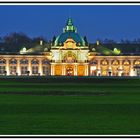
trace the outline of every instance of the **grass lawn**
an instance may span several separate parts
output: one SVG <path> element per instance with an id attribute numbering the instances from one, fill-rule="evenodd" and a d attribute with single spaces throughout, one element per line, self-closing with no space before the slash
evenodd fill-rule
<path id="1" fill-rule="evenodd" d="M 1 77 L 0 80 L 0 135 L 16 135 L 14 134 L 21 135 L 33 135 L 31 134 L 38 135 L 74 135 L 107 135 L 136 135 L 134 134 L 140 135 L 140 78 L 105 78 L 75 77 L 72 78 L 68 77 L 46 77 L 16 78 L 12 77 L 7 78 Z"/>

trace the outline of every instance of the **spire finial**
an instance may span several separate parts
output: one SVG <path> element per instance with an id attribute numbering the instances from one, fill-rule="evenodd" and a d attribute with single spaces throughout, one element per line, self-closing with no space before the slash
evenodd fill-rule
<path id="1" fill-rule="evenodd" d="M 68 18 L 67 22 L 67 26 L 73 26 L 73 23 L 72 18 Z"/>
<path id="2" fill-rule="evenodd" d="M 66 21 L 66 26 L 63 30 L 63 32 L 77 32 L 77 30 L 75 26 L 73 24 L 72 18 L 68 18 L 67 23 Z"/>

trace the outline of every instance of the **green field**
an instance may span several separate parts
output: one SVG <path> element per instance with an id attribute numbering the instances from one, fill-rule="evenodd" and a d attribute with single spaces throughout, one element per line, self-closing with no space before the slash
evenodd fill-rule
<path id="1" fill-rule="evenodd" d="M 61 135 L 127 135 L 140 135 L 140 78 L 111 78 L 103 77 L 105 78 L 87 77 L 72 77 L 45 77 L 17 78 L 11 77 L 7 78 L 1 77 L 0 80 L 0 135 L 16 135 Z"/>

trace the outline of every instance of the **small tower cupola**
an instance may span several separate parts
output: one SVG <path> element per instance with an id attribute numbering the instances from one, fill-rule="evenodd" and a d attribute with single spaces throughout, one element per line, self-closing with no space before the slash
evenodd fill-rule
<path id="1" fill-rule="evenodd" d="M 64 34 L 66 32 L 75 32 L 76 34 L 77 30 L 76 28 L 73 24 L 73 22 L 71 18 L 68 18 L 67 23 L 66 21 L 66 26 L 63 30 Z"/>

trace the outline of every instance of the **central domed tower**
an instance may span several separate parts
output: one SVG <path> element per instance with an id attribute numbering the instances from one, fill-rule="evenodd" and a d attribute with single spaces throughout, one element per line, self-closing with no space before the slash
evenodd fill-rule
<path id="1" fill-rule="evenodd" d="M 77 33 L 77 29 L 73 24 L 73 22 L 71 18 L 68 18 L 65 28 L 63 28 L 63 33 L 58 36 L 53 43 L 53 47 L 52 45 L 50 52 L 51 51 L 52 58 L 51 67 L 51 75 L 64 75 L 69 76 L 67 75 L 74 76 L 84 76 L 88 75 L 88 55 L 89 49 L 87 45 L 86 47 L 83 37 L 82 37 Z"/>
<path id="2" fill-rule="evenodd" d="M 54 46 L 63 46 L 65 41 L 68 39 L 73 39 L 75 42 L 77 46 L 85 46 L 85 42 L 83 38 L 84 37 L 82 37 L 77 33 L 77 29 L 73 24 L 73 22 L 71 18 L 67 18 L 69 19 L 67 20 L 65 28 L 63 28 L 63 33 L 57 37 L 54 43 Z"/>

